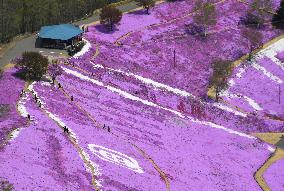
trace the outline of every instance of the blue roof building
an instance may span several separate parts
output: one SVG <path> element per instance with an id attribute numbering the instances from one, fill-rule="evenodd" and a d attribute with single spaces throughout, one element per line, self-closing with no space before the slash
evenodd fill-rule
<path id="1" fill-rule="evenodd" d="M 74 45 L 82 41 L 82 36 L 83 30 L 80 29 L 80 28 L 70 24 L 61 24 L 59 25 L 43 26 L 38 34 L 38 38 L 36 42 L 36 47 L 52 48 L 56 48 L 63 49 L 70 45 Z"/>
<path id="2" fill-rule="evenodd" d="M 42 38 L 58 40 L 64 40 L 62 41 L 69 40 L 82 34 L 83 32 L 80 28 L 73 26 L 75 25 L 67 24 L 60 24 L 62 25 L 58 25 L 46 26 L 42 27 L 39 33 L 39 37 Z"/>

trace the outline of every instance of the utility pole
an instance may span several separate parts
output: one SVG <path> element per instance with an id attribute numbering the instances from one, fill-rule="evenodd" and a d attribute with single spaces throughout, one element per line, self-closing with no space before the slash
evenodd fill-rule
<path id="1" fill-rule="evenodd" d="M 281 97 L 280 99 L 281 95 L 280 84 L 279 85 L 279 105 L 281 102 Z"/>
<path id="2" fill-rule="evenodd" d="M 174 68 L 176 64 L 176 50 L 174 48 Z"/>

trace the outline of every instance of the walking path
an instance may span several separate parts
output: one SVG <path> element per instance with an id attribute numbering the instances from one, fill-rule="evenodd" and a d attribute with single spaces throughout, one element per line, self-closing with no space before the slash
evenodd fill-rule
<path id="1" fill-rule="evenodd" d="M 255 174 L 255 178 L 261 188 L 266 191 L 270 191 L 271 190 L 269 186 L 263 176 L 267 169 L 271 167 L 272 164 L 282 159 L 284 159 L 284 145 L 278 145 L 281 139 L 284 139 L 280 137 L 284 135 L 283 133 L 255 133 L 254 135 L 260 139 L 268 143 L 275 145 L 277 148 L 275 151 L 265 162 L 258 170 Z"/>

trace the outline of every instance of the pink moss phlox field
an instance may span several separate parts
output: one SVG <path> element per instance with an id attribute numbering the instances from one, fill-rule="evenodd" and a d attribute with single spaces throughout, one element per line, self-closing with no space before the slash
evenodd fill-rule
<path id="1" fill-rule="evenodd" d="M 4 152 L 1 152 L 0 158 L 1 164 L 0 166 L 1 176 L 8 180 L 14 186 L 15 190 L 52 190 L 77 190 L 81 189 L 86 190 L 92 190 L 91 181 L 91 176 L 86 171 L 83 163 L 72 144 L 66 137 L 61 129 L 43 113 L 38 108 L 31 96 L 26 104 L 28 111 L 33 117 L 33 122 L 26 128 L 22 129 L 18 137 L 7 146 Z"/>
<path id="2" fill-rule="evenodd" d="M 271 189 L 272 190 L 284 190 L 284 185 L 283 181 L 284 177 L 284 173 L 282 169 L 283 169 L 284 163 L 284 159 L 280 159 L 282 160 L 277 161 L 271 165 L 271 167 L 265 172 L 264 177 L 267 183 Z"/>
<path id="3" fill-rule="evenodd" d="M 17 190 L 95 190 L 92 179 L 101 190 L 164 191 L 168 182 L 171 191 L 205 190 L 242 190 L 257 191 L 261 189 L 254 178 L 254 174 L 272 154 L 274 147 L 250 135 L 251 133 L 284 132 L 283 121 L 271 119 L 271 116 L 279 119 L 284 117 L 283 102 L 278 103 L 278 88 L 284 89 L 283 83 L 275 82 L 251 65 L 245 67 L 241 78 L 238 75 L 244 64 L 235 69 L 230 79 L 232 83 L 222 94 L 223 102 L 217 103 L 207 97 L 208 82 L 212 72 L 212 62 L 218 59 L 235 61 L 250 51 L 249 42 L 240 34 L 243 26 L 239 25 L 239 19 L 246 14 L 249 7 L 243 3 L 234 0 L 220 1 L 215 0 L 217 13 L 217 25 L 208 27 L 208 36 L 204 39 L 189 35 L 187 25 L 193 22 L 194 1 L 164 2 L 150 9 L 150 16 L 142 10 L 124 14 L 120 24 L 116 26 L 114 31 L 109 32 L 100 24 L 89 27 L 89 31 L 84 34 L 84 39 L 91 43 L 89 51 L 80 57 L 67 59 L 68 65 L 64 65 L 65 60 L 61 60 L 59 65 L 64 73 L 56 78 L 63 88 L 46 81 L 41 81 L 29 86 L 36 93 L 42 104 L 42 109 L 36 104 L 34 96 L 30 92 L 24 106 L 33 119 L 28 123 L 17 111 L 17 105 L 24 82 L 14 76 L 15 70 L 6 71 L 0 83 L 0 104 L 9 106 L 9 113 L 0 119 L 0 144 L 14 128 L 22 127 L 0 151 L 0 180 L 7 180 Z M 263 176 L 272 190 L 281 190 L 283 175 L 279 170 L 283 165 L 282 159 L 270 167 Z M 282 79 L 284 74 L 280 64 L 275 64 L 268 56 L 255 61 L 268 72 Z M 264 35 L 263 44 L 280 35 L 281 31 L 275 29 L 267 23 L 264 28 L 259 30 Z M 148 83 L 150 79 L 166 86 L 162 87 Z M 276 56 L 281 62 L 284 58 L 284 53 L 280 51 Z M 279 4 L 278 0 L 273 2 L 274 11 Z M 69 130 L 69 134 L 63 131 L 64 126 Z M 225 94 L 238 95 L 231 98 Z M 279 99 L 284 100 L 283 93 Z"/>
<path id="4" fill-rule="evenodd" d="M 48 107 L 50 111 L 57 114 L 76 135 L 79 141 L 80 146 L 89 154 L 91 160 L 100 166 L 100 172 L 103 176 L 97 176 L 101 181 L 101 183 L 105 189 L 134 190 L 150 189 L 156 186 L 157 190 L 161 190 L 165 187 L 163 182 L 160 180 L 159 175 L 148 161 L 140 155 L 141 154 L 125 141 L 116 137 L 99 127 L 89 119 L 86 118 L 86 114 L 80 110 L 68 100 L 60 98 L 63 93 L 57 89 L 53 89 L 50 93 L 55 96 L 53 98 L 45 99 L 46 107 Z M 90 144 L 94 144 L 106 147 L 110 149 L 114 149 L 136 159 L 145 173 L 142 174 L 136 173 L 130 170 L 113 164 L 109 162 L 106 162 L 97 157 L 89 150 L 88 145 Z M 84 91 L 85 87 L 83 82 L 79 85 L 81 86 L 80 91 L 74 89 L 71 91 L 66 83 L 73 79 L 70 77 L 63 81 L 62 84 L 66 92 L 70 92 L 76 93 L 74 99 L 78 102 L 83 100 L 81 96 L 95 96 L 94 92 L 89 94 Z M 39 95 L 46 95 L 43 87 L 39 86 L 35 88 L 38 90 Z M 77 114 L 76 119 L 70 117 L 72 112 Z M 133 180 L 129 183 L 129 176 Z M 99 114 L 97 111 L 93 111 L 94 113 Z M 106 123 L 107 125 L 112 125 L 110 123 Z M 56 105 L 52 104 L 56 101 Z M 65 100 L 63 102 L 58 100 Z M 99 113 L 102 114 L 103 110 Z M 112 130 L 113 132 L 113 127 L 111 126 Z"/>
<path id="5" fill-rule="evenodd" d="M 284 94 L 279 93 L 279 86 L 280 90 L 284 88 L 283 84 L 278 84 L 270 79 L 261 72 L 251 66 L 246 68 L 245 72 L 241 78 L 236 78 L 236 84 L 229 88 L 228 92 L 235 93 L 239 93 L 243 95 L 247 96 L 254 100 L 261 106 L 263 110 L 258 112 L 261 113 L 275 115 L 282 118 L 284 117 L 283 102 L 281 102 L 284 98 Z M 269 59 L 265 58 L 258 61 L 258 64 L 265 67 L 267 71 L 279 77 L 283 76 L 283 70 L 279 68 L 279 67 Z M 280 104 L 279 101 L 279 95 L 280 96 Z"/>
<path id="6" fill-rule="evenodd" d="M 239 17 L 245 14 L 247 6 L 241 3 L 229 1 L 225 3 L 221 3 L 217 5 L 217 9 L 223 13 L 218 15 L 218 22 L 217 26 L 209 29 L 213 32 L 205 41 L 195 40 L 197 39 L 185 33 L 186 25 L 192 17 L 181 17 L 185 15 L 184 11 L 177 12 L 173 18 L 181 18 L 176 21 L 170 22 L 165 22 L 163 19 L 155 24 L 164 23 L 160 25 L 148 25 L 151 27 L 135 29 L 136 24 L 145 25 L 138 20 L 135 22 L 134 29 L 125 31 L 126 37 L 121 39 L 122 47 L 117 47 L 108 43 L 107 39 L 101 42 L 100 36 L 104 33 L 97 34 L 99 30 L 90 31 L 86 36 L 96 36 L 100 44 L 100 54 L 94 61 L 107 66 L 120 69 L 134 71 L 138 74 L 175 87 L 182 88 L 198 96 L 205 96 L 208 86 L 208 81 L 211 71 L 211 63 L 218 58 L 234 60 L 249 52 L 247 40 L 241 36 L 241 30 L 237 27 Z M 269 25 L 261 31 L 265 35 L 263 41 L 266 42 L 279 34 L 278 30 L 272 30 Z M 114 38 L 120 38 L 115 35 L 120 34 L 120 29 L 112 34 L 108 34 L 112 42 Z M 226 19 L 228 10 L 235 10 L 236 14 L 230 14 L 230 19 Z M 91 67 L 89 63 L 84 63 L 79 65 L 89 70 Z M 176 4 L 189 4 L 185 6 L 191 7 L 193 2 L 179 2 Z M 175 3 L 159 5 L 163 8 L 169 6 L 175 6 Z M 174 49 L 176 52 L 176 63 L 174 63 L 173 54 Z M 152 15 L 159 11 L 159 7 L 152 10 Z M 134 15 L 134 13 L 125 14 L 125 19 Z M 129 20 L 128 26 L 133 26 L 131 19 Z M 128 37 L 128 32 L 133 32 Z M 107 41 L 107 46 L 103 46 Z M 143 54 L 140 53 L 143 49 Z"/>
<path id="7" fill-rule="evenodd" d="M 16 69 L 11 69 L 4 72 L 2 79 L 0 81 L 0 105 L 4 107 L 6 112 L 1 113 L 0 122 L 0 143 L 1 145 L 3 141 L 5 141 L 9 133 L 13 130 L 24 125 L 27 121 L 19 115 L 17 111 L 17 102 L 20 96 L 20 92 L 24 87 L 24 82 L 16 77 L 15 76 Z"/>
<path id="8" fill-rule="evenodd" d="M 242 187 L 251 190 L 258 190 L 258 186 L 254 180 L 253 174 L 270 153 L 266 148 L 267 146 L 257 140 L 244 138 L 229 134 L 211 127 L 207 126 L 198 125 L 189 121 L 180 119 L 173 115 L 166 112 L 158 111 L 154 108 L 141 105 L 141 103 L 129 103 L 130 101 L 107 91 L 102 88 L 79 80 L 69 75 L 60 77 L 60 81 L 64 82 L 64 87 L 67 92 L 79 91 L 75 84 L 80 84 L 80 93 L 77 94 L 76 100 L 90 113 L 97 119 L 103 123 L 110 125 L 112 131 L 132 141 L 141 148 L 145 150 L 168 176 L 173 190 L 208 190 L 209 187 L 213 190 L 227 189 L 232 188 L 239 191 Z M 257 157 L 250 157 L 252 152 Z M 234 157 L 235 164 L 231 163 Z M 224 177 L 231 177 L 229 179 Z M 239 178 L 242 178 L 241 182 Z"/>

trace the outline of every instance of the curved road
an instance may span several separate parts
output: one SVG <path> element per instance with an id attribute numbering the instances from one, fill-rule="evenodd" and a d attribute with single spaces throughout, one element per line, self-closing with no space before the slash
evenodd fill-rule
<path id="1" fill-rule="evenodd" d="M 37 36 L 33 35 L 16 42 L 15 46 L 5 53 L 2 58 L 0 56 L 0 68 L 1 68 L 8 64 L 10 61 L 12 59 L 26 51 L 35 51 L 40 52 L 44 55 L 57 55 L 61 53 L 65 53 L 66 52 L 62 50 L 52 49 L 47 49 L 35 48 L 35 43 L 36 37 Z M 117 7 L 123 12 L 127 12 L 132 10 L 138 8 L 138 7 L 134 1 L 133 1 L 123 5 Z M 79 25 L 83 25 L 92 23 L 99 20 L 99 14 L 95 14 L 91 17 L 87 18 L 87 19 L 76 22 L 73 24 Z"/>

